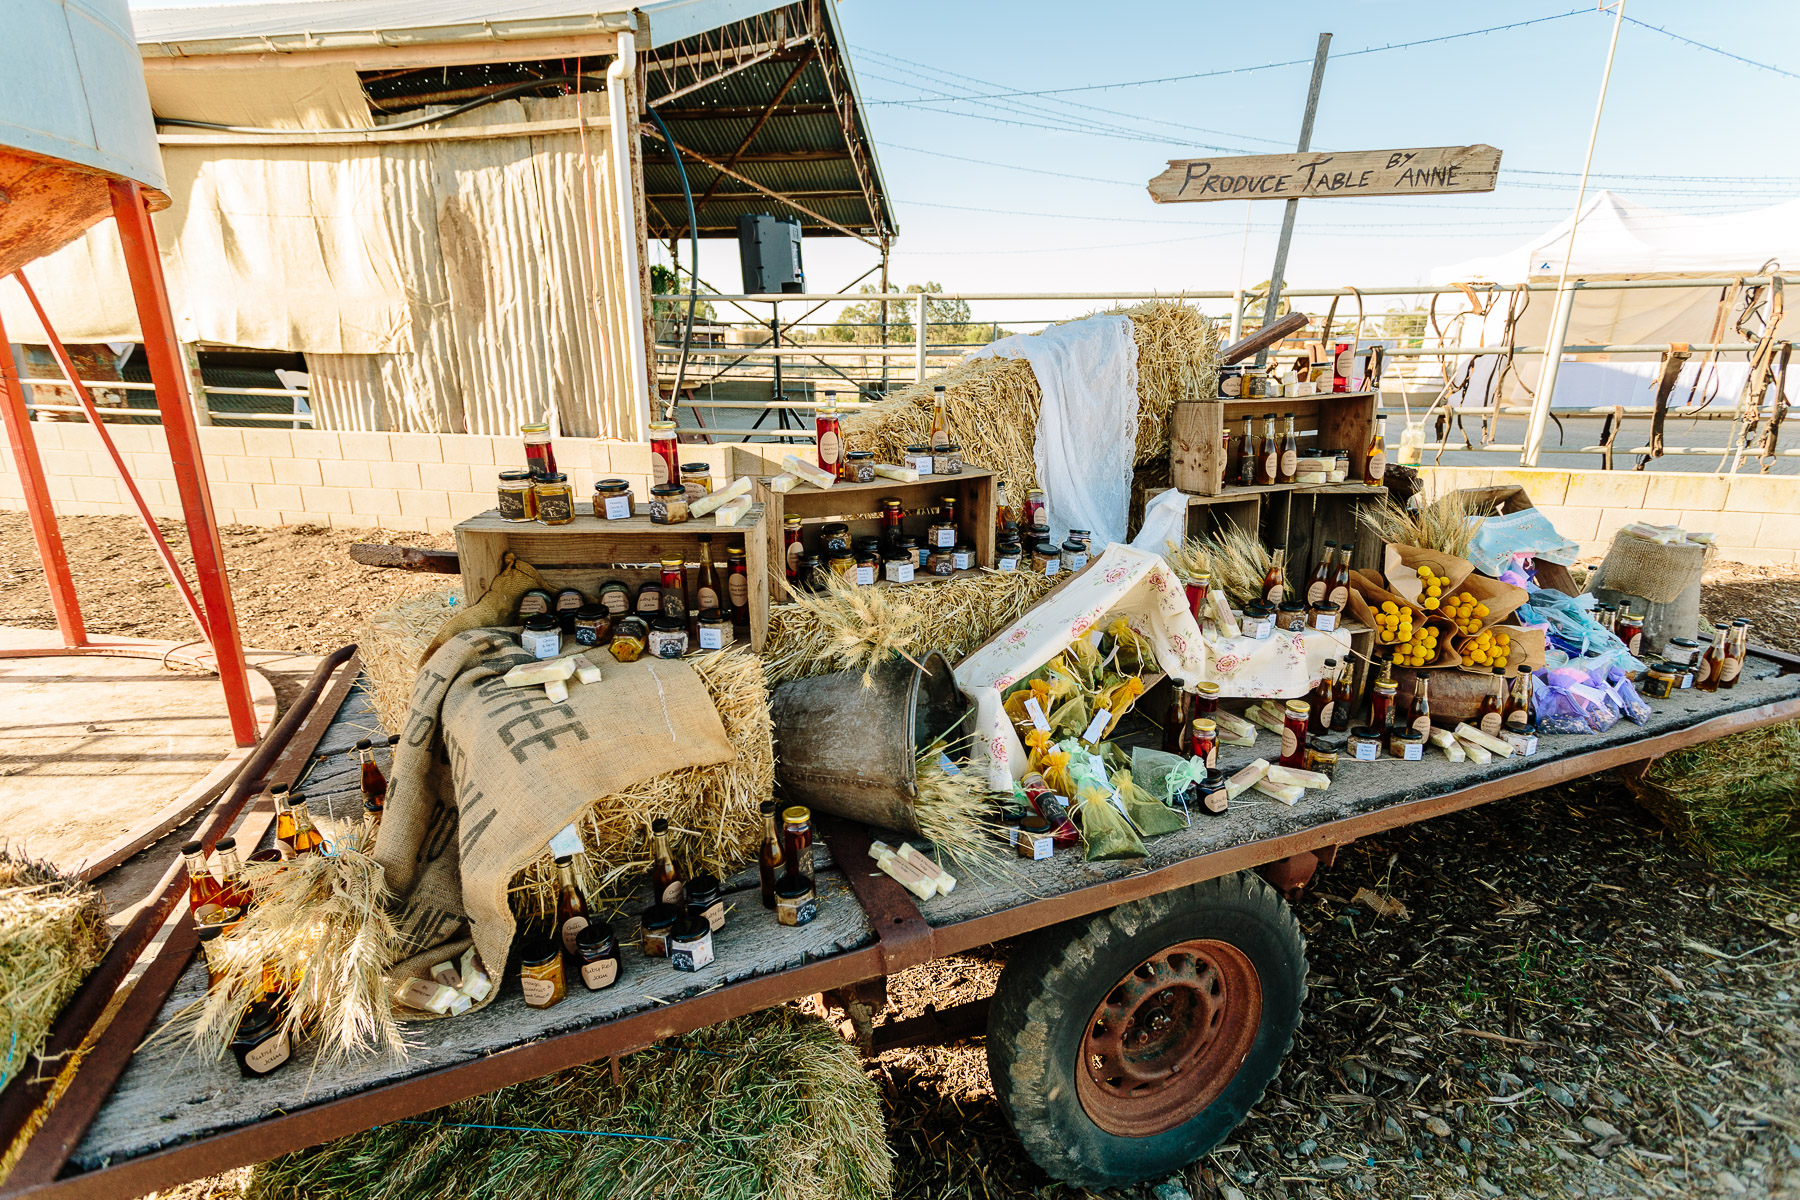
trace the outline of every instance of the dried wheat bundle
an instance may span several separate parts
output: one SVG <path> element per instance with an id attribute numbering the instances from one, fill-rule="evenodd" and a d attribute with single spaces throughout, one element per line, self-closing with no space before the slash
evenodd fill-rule
<path id="1" fill-rule="evenodd" d="M 58 1013 L 105 953 L 110 940 L 105 899 L 99 891 L 45 863 L 7 849 L 0 849 L 0 1086 L 24 1068 L 41 1045 Z"/>
<path id="2" fill-rule="evenodd" d="M 1387 543 L 1420 547 L 1459 557 L 1465 557 L 1482 518 L 1470 505 L 1468 493 L 1452 491 L 1428 501 L 1422 499 L 1418 510 L 1409 510 L 1385 495 L 1375 503 L 1357 507 L 1358 520 Z"/>
<path id="3" fill-rule="evenodd" d="M 1189 583 L 1202 573 L 1211 574 L 1213 569 L 1207 541 L 1199 539 L 1187 539 L 1179 548 L 1164 556 L 1167 563 L 1183 583 Z"/>
<path id="4" fill-rule="evenodd" d="M 985 770 L 974 768 L 952 771 L 944 768 L 945 744 L 939 740 L 916 757 L 916 795 L 911 806 L 920 834 L 955 865 L 955 872 L 992 876 L 1005 858 L 1003 832 L 996 819 L 997 809 L 994 795 L 987 787 Z"/>
<path id="5" fill-rule="evenodd" d="M 383 1050 L 404 1058 L 407 1046 L 392 1011 L 384 972 L 395 956 L 397 933 L 384 903 L 386 891 L 383 868 L 364 849 L 365 826 L 316 819 L 331 853 L 303 855 L 286 863 L 247 863 L 244 878 L 257 900 L 233 931 L 215 940 L 208 956 L 221 976 L 196 1013 L 177 1019 L 179 1025 L 192 1021 L 192 1038 L 203 1057 L 222 1058 L 245 1011 L 264 994 L 265 977 L 285 984 L 284 1026 L 296 1042 L 307 1029 L 317 1038 L 321 1061 L 332 1062 Z"/>
<path id="6" fill-rule="evenodd" d="M 804 630 L 804 637 L 776 636 L 773 628 L 765 650 L 771 677 L 779 681 L 845 670 L 863 670 L 865 687 L 872 685 L 872 669 L 897 655 L 915 658 L 923 652 L 924 614 L 910 600 L 922 587 L 890 588 L 858 585 L 835 572 L 827 573 L 825 594 L 795 592 L 790 603 L 777 607 L 780 623 Z"/>
<path id="7" fill-rule="evenodd" d="M 1222 587 L 1231 601 L 1240 606 L 1260 599 L 1263 583 L 1274 560 L 1271 551 L 1256 537 L 1231 524 L 1224 527 L 1215 535 L 1199 540 L 1196 553 L 1204 554 L 1211 565 L 1212 587 Z M 1283 583 L 1287 584 L 1287 572 L 1283 569 Z"/>

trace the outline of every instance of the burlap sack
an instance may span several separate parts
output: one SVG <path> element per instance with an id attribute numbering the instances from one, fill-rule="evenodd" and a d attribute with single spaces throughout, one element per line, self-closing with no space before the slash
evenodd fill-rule
<path id="1" fill-rule="evenodd" d="M 555 590 L 531 564 L 518 560 L 514 552 L 506 551 L 503 558 L 503 569 L 494 579 L 485 593 L 480 598 L 464 597 L 465 602 L 439 628 L 432 641 L 418 660 L 421 667 L 452 637 L 472 629 L 508 626 L 515 621 L 519 603 L 526 592 L 534 588 L 545 590 L 554 594 Z"/>
<path id="2" fill-rule="evenodd" d="M 1589 590 L 1602 587 L 1659 604 L 1673 603 L 1686 590 L 1700 582 L 1711 553 L 1711 547 L 1684 543 L 1663 544 L 1620 530 L 1615 535 L 1607 554 L 1596 575 L 1589 583 Z"/>
<path id="3" fill-rule="evenodd" d="M 593 801 L 669 771 L 725 762 L 735 754 L 708 693 L 695 672 L 681 662 L 646 658 L 626 665 L 601 652 L 589 652 L 604 676 L 596 685 L 570 682 L 567 702 L 552 703 L 541 687 L 507 688 L 499 680 L 513 665 L 534 661 L 505 630 L 479 629 L 454 635 L 424 665 L 414 690 L 375 849 L 390 891 L 402 950 L 391 976 L 429 978 L 431 965 L 461 954 L 472 940 L 492 981 L 500 985 L 516 926 L 506 898 L 508 882 Z"/>

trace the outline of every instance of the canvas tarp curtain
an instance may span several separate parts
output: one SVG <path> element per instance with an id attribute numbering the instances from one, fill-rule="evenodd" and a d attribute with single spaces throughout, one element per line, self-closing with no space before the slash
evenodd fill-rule
<path id="1" fill-rule="evenodd" d="M 320 427 L 503 435 L 554 408 L 565 435 L 638 437 L 639 405 L 629 385 L 630 329 L 621 236 L 614 197 L 618 188 L 603 91 L 585 95 L 497 102 L 445 122 L 440 128 L 499 125 L 585 116 L 587 129 L 512 137 L 332 146 L 170 145 L 163 149 L 174 205 L 156 219 L 178 332 L 184 340 L 305 353 Z M 109 221 L 28 271 L 61 337 L 71 341 L 135 341 L 138 332 L 114 227 Z M 42 340 L 16 286 L 0 285 L 0 312 L 15 340 Z M 277 96 L 275 109 L 316 119 L 342 98 L 323 83 L 311 91 Z M 231 117 L 280 125 L 234 86 Z"/>

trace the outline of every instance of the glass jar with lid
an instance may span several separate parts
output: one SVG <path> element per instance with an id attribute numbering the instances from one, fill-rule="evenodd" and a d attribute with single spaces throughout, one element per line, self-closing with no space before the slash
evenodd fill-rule
<path id="1" fill-rule="evenodd" d="M 611 631 L 612 616 L 607 607 L 597 602 L 585 605 L 576 611 L 573 618 L 573 638 L 579 644 L 585 646 L 597 646 L 605 643 Z"/>
<path id="2" fill-rule="evenodd" d="M 1070 574 L 1084 569 L 1088 562 L 1088 555 L 1085 547 L 1081 542 L 1072 538 L 1063 543 L 1060 549 L 1060 573 Z"/>
<path id="3" fill-rule="evenodd" d="M 557 526 L 572 523 L 575 518 L 573 490 L 566 474 L 554 471 L 541 476 L 534 481 L 533 490 L 537 511 L 537 520 L 547 525 Z"/>
<path id="4" fill-rule="evenodd" d="M 960 444 L 952 442 L 938 447 L 934 455 L 934 475 L 960 475 L 965 467 Z"/>
<path id="5" fill-rule="evenodd" d="M 889 551 L 884 562 L 884 578 L 888 583 L 901 584 L 913 582 L 916 570 L 916 560 L 911 550 L 903 545 Z"/>
<path id="6" fill-rule="evenodd" d="M 880 555 L 877 550 L 864 547 L 856 552 L 853 571 L 850 577 L 858 586 L 868 586 L 873 584 L 881 577 L 882 567 Z"/>
<path id="7" fill-rule="evenodd" d="M 930 549 L 952 549 L 958 538 L 957 505 L 955 497 L 946 497 L 940 502 L 941 510 L 929 528 L 928 545 Z"/>
<path id="8" fill-rule="evenodd" d="M 957 543 L 951 550 L 953 570 L 959 571 L 972 569 L 975 565 L 975 548 L 972 543 L 965 540 Z"/>
<path id="9" fill-rule="evenodd" d="M 549 425 L 543 422 L 521 424 L 521 430 L 528 467 L 536 478 L 542 478 L 558 472 L 551 440 Z"/>
<path id="10" fill-rule="evenodd" d="M 607 520 L 625 519 L 634 515 L 634 497 L 629 481 L 617 478 L 598 480 L 594 486 L 593 508 L 595 517 Z"/>
<path id="11" fill-rule="evenodd" d="M 821 552 L 828 557 L 837 552 L 849 552 L 852 547 L 851 533 L 848 524 L 843 522 L 831 522 L 820 527 L 821 545 Z"/>
<path id="12" fill-rule="evenodd" d="M 848 549 L 832 551 L 826 558 L 826 568 L 832 574 L 849 581 L 854 576 L 857 559 Z"/>
<path id="13" fill-rule="evenodd" d="M 934 549 L 929 552 L 926 567 L 927 572 L 934 576 L 949 576 L 955 572 L 953 551 L 942 549 Z"/>
<path id="14" fill-rule="evenodd" d="M 542 613 L 525 618 L 520 636 L 520 646 L 539 660 L 554 658 L 560 654 L 562 645 L 562 631 L 558 618 L 552 614 Z"/>
<path id="15" fill-rule="evenodd" d="M 632 611 L 634 597 L 631 588 L 625 581 L 618 579 L 610 579 L 600 585 L 596 598 L 597 603 L 615 618 L 625 615 Z"/>
<path id="16" fill-rule="evenodd" d="M 875 454 L 871 451 L 849 451 L 846 457 L 845 481 L 867 484 L 875 482 L 876 478 L 875 465 Z"/>
<path id="17" fill-rule="evenodd" d="M 818 554 L 803 554 L 800 559 L 797 586 L 802 590 L 814 592 L 822 592 L 826 590 L 825 568 L 822 556 Z"/>
<path id="18" fill-rule="evenodd" d="M 690 520 L 686 488 L 680 483 L 658 485 L 651 489 L 650 516 L 653 523 L 668 525 L 684 523 Z"/>
<path id="19" fill-rule="evenodd" d="M 711 465 L 704 462 L 689 462 L 680 465 L 680 477 L 687 499 L 690 504 L 699 500 L 712 492 Z"/>
<path id="20" fill-rule="evenodd" d="M 689 635 L 687 622 L 668 615 L 660 615 L 651 624 L 647 648 L 653 657 L 668 659 L 680 658 L 687 653 L 689 646 Z"/>
<path id="21" fill-rule="evenodd" d="M 680 482 L 679 448 L 675 421 L 651 421 L 647 429 L 652 454 L 650 484 L 654 487 Z"/>
<path id="22" fill-rule="evenodd" d="M 1012 572 L 1018 570 L 1023 552 L 1022 543 L 1015 537 L 1002 539 L 997 543 L 995 567 L 999 572 Z"/>
<path id="23" fill-rule="evenodd" d="M 716 650 L 728 648 L 734 643 L 734 632 L 731 619 L 717 607 L 700 610 L 697 620 L 697 630 L 699 650 Z"/>
<path id="24" fill-rule="evenodd" d="M 608 648 L 615 660 L 624 663 L 636 661 L 646 649 L 650 629 L 644 618 L 634 615 L 629 615 L 614 621 Z"/>
<path id="25" fill-rule="evenodd" d="M 1035 573 L 1050 576 L 1058 574 L 1061 568 L 1061 553 L 1055 544 L 1049 541 L 1041 541 L 1032 550 L 1032 566 Z"/>
<path id="26" fill-rule="evenodd" d="M 536 505 L 533 487 L 534 474 L 530 469 L 510 469 L 499 472 L 497 494 L 497 511 L 501 519 L 510 522 L 524 522 L 536 519 Z"/>
<path id="27" fill-rule="evenodd" d="M 903 465 L 914 470 L 921 479 L 933 474 L 934 456 L 932 449 L 928 444 L 906 446 Z"/>

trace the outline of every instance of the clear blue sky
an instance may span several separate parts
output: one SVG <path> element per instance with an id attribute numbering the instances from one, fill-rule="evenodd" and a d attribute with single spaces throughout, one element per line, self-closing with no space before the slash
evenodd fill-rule
<path id="1" fill-rule="evenodd" d="M 1487 142 L 1504 151 L 1500 189 L 1482 196 L 1304 201 L 1288 270 L 1295 284 L 1403 284 L 1423 280 L 1434 266 L 1501 251 L 1560 221 L 1570 211 L 1612 20 L 1577 0 L 1518 0 L 1506 3 L 1288 0 L 1279 6 L 1186 2 L 1072 3 L 1067 0 L 839 0 L 842 23 L 901 230 L 893 261 L 898 284 L 935 279 L 954 291 L 1081 291 L 1228 288 L 1267 277 L 1282 209 L 1278 202 L 1153 205 L 1143 186 L 1172 157 L 1292 150 L 1317 32 L 1334 33 L 1313 145 L 1333 149 L 1371 149 Z M 1595 180 L 1653 206 L 1708 213 L 1752 209 L 1800 194 L 1792 115 L 1800 103 L 1800 80 L 1697 48 L 1628 21 L 1622 35 L 1594 170 L 1633 178 Z M 1629 18 L 1800 75 L 1800 4 L 1792 0 L 1629 0 Z M 836 290 L 874 263 L 872 251 L 842 239 L 813 238 L 806 249 L 811 290 Z M 1289 60 L 1306 64 L 1164 83 L 979 102 L 929 102 L 950 95 L 1080 87 L 1250 67 Z M 734 245 L 703 241 L 701 276 L 724 290 L 740 286 Z M 1348 52 L 1568 13 L 1559 19 L 1434 44 L 1361 55 Z M 990 304 L 979 316 L 1014 315 Z"/>

